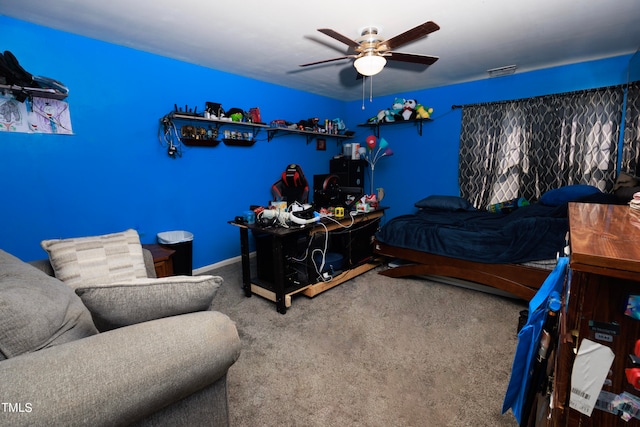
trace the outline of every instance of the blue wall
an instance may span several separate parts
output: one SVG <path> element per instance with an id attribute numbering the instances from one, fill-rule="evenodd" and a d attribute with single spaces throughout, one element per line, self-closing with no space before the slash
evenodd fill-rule
<path id="1" fill-rule="evenodd" d="M 258 135 L 259 141 L 252 147 L 230 147 L 223 144 L 213 148 L 186 147 L 182 158 L 171 159 L 157 139 L 159 119 L 173 108 L 174 104 L 204 107 L 205 101 L 221 102 L 226 109 L 260 107 L 263 120 L 282 118 L 293 121 L 312 116 L 333 118 L 345 116 L 346 106 L 342 102 L 244 78 L 6 18 L 0 16 L 0 46 L 16 55 L 22 66 L 33 74 L 51 77 L 61 81 L 70 88 L 69 102 L 74 136 L 1 133 L 0 180 L 5 183 L 0 219 L 2 226 L 0 248 L 28 261 L 46 256 L 38 243 L 43 239 L 88 235 L 137 228 L 143 243 L 154 242 L 157 232 L 176 229 L 194 232 L 194 268 L 239 255 L 238 229 L 226 223 L 253 204 L 266 204 L 270 197 L 270 187 L 290 161 L 300 163 L 307 175 L 328 172 L 328 159 L 339 151 L 335 141 L 327 140 L 327 151 L 316 151 L 315 143 L 307 145 L 304 138 L 288 136 L 275 138 L 269 143 L 265 132 Z"/>
<path id="2" fill-rule="evenodd" d="M 312 175 L 328 172 L 328 160 L 340 150 L 334 140 L 327 140 L 327 151 L 318 151 L 302 137 L 280 136 L 267 143 L 265 132 L 258 135 L 259 141 L 251 148 L 220 145 L 214 148 L 185 147 L 182 159 L 169 158 L 157 138 L 159 119 L 177 104 L 203 107 L 206 101 L 221 102 L 225 108 L 261 107 L 263 122 L 279 118 L 294 121 L 307 117 L 344 118 L 348 127 L 358 132 L 354 141 L 363 143 L 370 130 L 355 126 L 390 105 L 393 97 L 376 98 L 362 110 L 362 102 L 345 102 L 273 85 L 58 31 L 0 16 L 0 48 L 12 51 L 28 71 L 60 80 L 70 88 L 69 102 L 74 136 L 0 133 L 0 180 L 5 183 L 0 211 L 0 248 L 28 261 L 46 256 L 39 244 L 40 240 L 114 232 L 129 228 L 137 229 L 144 244 L 154 242 L 157 232 L 179 229 L 194 232 L 194 269 L 239 255 L 238 231 L 226 222 L 247 209 L 250 204 L 265 204 L 270 198 L 269 188 L 289 162 L 299 163 L 311 181 Z M 624 81 L 628 56 L 606 60 L 398 95 L 415 99 L 435 108 L 434 121 L 425 126 L 422 138 L 411 124 L 382 130 L 396 155 L 381 160 L 376 169 L 375 185 L 385 187 L 391 216 L 411 211 L 413 202 L 429 194 L 457 194 L 457 154 L 461 110 L 451 110 L 451 105 L 531 96 L 620 83 Z"/>

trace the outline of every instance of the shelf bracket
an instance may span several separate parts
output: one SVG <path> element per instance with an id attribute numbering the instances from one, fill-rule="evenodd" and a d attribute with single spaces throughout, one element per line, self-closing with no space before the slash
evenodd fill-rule
<path id="1" fill-rule="evenodd" d="M 254 139 L 258 137 L 256 136 L 261 132 L 262 128 L 258 127 L 253 127 L 252 130 L 253 128 L 253 133 L 254 133 L 253 137 Z"/>

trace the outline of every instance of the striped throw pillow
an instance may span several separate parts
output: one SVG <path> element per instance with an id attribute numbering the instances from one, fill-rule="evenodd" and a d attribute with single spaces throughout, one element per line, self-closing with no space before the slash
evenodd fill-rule
<path id="1" fill-rule="evenodd" d="M 142 249 L 138 234 L 135 230 L 131 229 L 122 232 L 95 236 L 64 239 L 58 239 L 41 241 L 41 245 L 47 252 L 56 277 L 74 289 L 80 286 L 84 286 L 106 284 L 147 277 Z"/>

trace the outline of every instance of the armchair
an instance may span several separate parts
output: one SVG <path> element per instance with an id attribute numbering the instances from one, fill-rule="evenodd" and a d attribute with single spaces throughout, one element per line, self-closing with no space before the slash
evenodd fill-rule
<path id="1" fill-rule="evenodd" d="M 69 285 L 43 272 L 56 270 L 43 261 L 35 262 L 37 269 L 0 249 L 0 397 L 0 425 L 101 426 L 138 425 L 203 425 L 228 426 L 227 372 L 240 355 L 240 342 L 235 325 L 225 314 L 207 310 L 222 279 L 208 276 L 194 282 L 178 276 L 175 283 L 152 277 L 153 265 L 142 262 L 145 277 L 112 284 Z M 102 310 L 110 304 L 111 313 L 92 312 L 87 308 Z M 163 304 L 155 314 L 147 304 Z M 178 305 L 170 306 L 175 296 Z"/>

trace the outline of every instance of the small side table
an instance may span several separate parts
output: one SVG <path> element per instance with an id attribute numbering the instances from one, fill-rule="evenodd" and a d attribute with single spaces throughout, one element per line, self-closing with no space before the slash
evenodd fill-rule
<path id="1" fill-rule="evenodd" d="M 163 247 L 158 244 L 143 244 L 142 247 L 150 251 L 153 257 L 154 265 L 157 277 L 166 277 L 174 275 L 172 255 L 176 252 L 174 250 Z"/>

